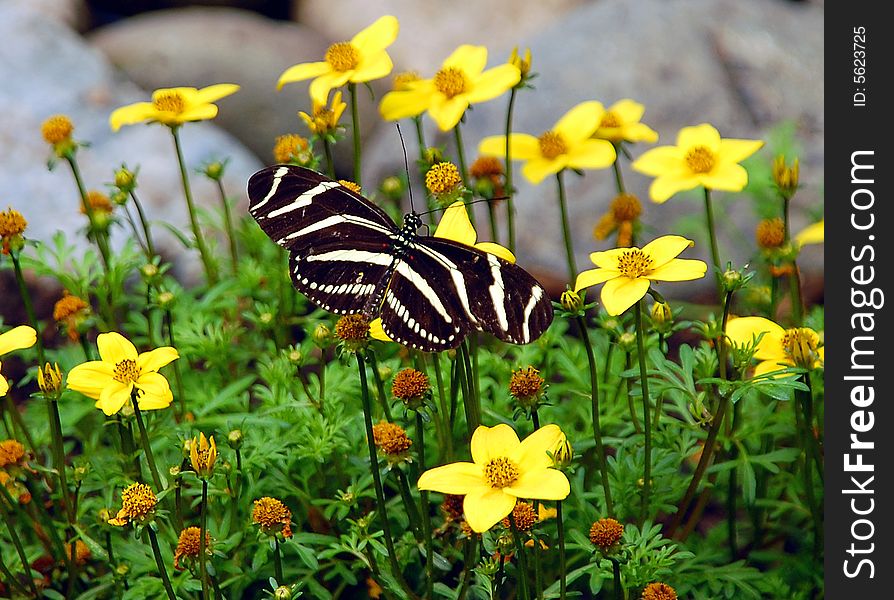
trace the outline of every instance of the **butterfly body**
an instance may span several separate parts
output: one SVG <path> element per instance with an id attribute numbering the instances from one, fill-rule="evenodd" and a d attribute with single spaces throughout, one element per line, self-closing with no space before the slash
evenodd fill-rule
<path id="1" fill-rule="evenodd" d="M 457 347 L 469 331 L 484 331 L 510 343 L 525 344 L 539 337 L 552 321 L 552 306 L 544 288 L 523 269 L 494 255 L 448 239 L 417 234 L 423 222 L 417 213 L 406 214 L 399 229 L 386 213 L 360 195 L 312 170 L 283 164 L 258 171 L 249 181 L 250 212 L 268 236 L 289 251 L 290 274 L 295 287 L 321 308 L 337 314 L 361 314 L 381 318 L 384 331 L 392 340 L 430 353 Z"/>

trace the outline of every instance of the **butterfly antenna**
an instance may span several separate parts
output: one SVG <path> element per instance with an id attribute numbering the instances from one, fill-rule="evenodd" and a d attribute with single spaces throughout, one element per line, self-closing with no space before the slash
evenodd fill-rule
<path id="1" fill-rule="evenodd" d="M 407 183 L 409 198 L 411 206 L 411 212 L 415 213 L 413 198 L 412 186 L 410 182 L 410 172 L 407 151 L 399 123 L 395 123 L 402 148 L 405 166 L 405 171 L 407 178 Z"/>

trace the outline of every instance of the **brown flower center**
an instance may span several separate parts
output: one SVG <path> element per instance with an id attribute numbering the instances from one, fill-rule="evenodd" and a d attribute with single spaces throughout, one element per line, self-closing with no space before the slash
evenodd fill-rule
<path id="1" fill-rule="evenodd" d="M 538 139 L 540 151 L 543 157 L 551 160 L 567 152 L 567 146 L 561 135 L 553 131 L 547 131 L 541 135 Z"/>
<path id="2" fill-rule="evenodd" d="M 331 66 L 334 71 L 343 72 L 349 71 L 354 69 L 358 66 L 360 59 L 360 52 L 349 42 L 340 42 L 332 45 L 327 49 L 325 56 L 325 61 Z"/>
<path id="3" fill-rule="evenodd" d="M 27 226 L 27 222 L 21 214 L 16 210 L 10 207 L 5 211 L 0 211 L 0 238 L 21 235 L 25 230 Z"/>
<path id="4" fill-rule="evenodd" d="M 400 371 L 396 374 L 392 383 L 392 394 L 397 398 L 404 400 L 410 400 L 424 397 L 429 393 L 431 386 L 428 378 L 424 373 L 412 368 L 407 368 Z"/>
<path id="5" fill-rule="evenodd" d="M 156 95 L 153 99 L 153 105 L 158 111 L 169 112 L 179 114 L 185 110 L 186 104 L 185 100 L 179 92 L 163 92 Z"/>
<path id="6" fill-rule="evenodd" d="M 641 250 L 636 248 L 632 248 L 621 253 L 618 259 L 618 271 L 625 277 L 633 279 L 638 278 L 648 271 L 653 262 L 652 258 Z"/>
<path id="7" fill-rule="evenodd" d="M 710 172 L 714 167 L 716 162 L 716 158 L 713 152 L 707 147 L 699 145 L 691 148 L 687 153 L 685 159 L 688 166 L 691 171 L 698 174 Z"/>
<path id="8" fill-rule="evenodd" d="M 606 111 L 603 116 L 600 123 L 600 128 L 619 128 L 622 124 L 621 120 L 617 114 L 612 111 Z"/>
<path id="9" fill-rule="evenodd" d="M 490 460 L 484 467 L 484 472 L 485 478 L 492 487 L 501 489 L 513 485 L 520 475 L 520 471 L 518 465 L 513 461 L 506 457 L 498 457 Z"/>
<path id="10" fill-rule="evenodd" d="M 646 586 L 641 596 L 642 600 L 677 600 L 678 597 L 674 588 L 666 584 L 658 582 L 654 582 Z"/>
<path id="11" fill-rule="evenodd" d="M 438 71 L 434 78 L 434 84 L 436 89 L 450 99 L 464 92 L 467 84 L 464 72 L 456 67 L 447 67 Z"/>
<path id="12" fill-rule="evenodd" d="M 526 532 L 531 531 L 538 521 L 538 516 L 533 505 L 526 502 L 518 502 L 512 510 L 512 515 L 516 526 L 519 531 Z M 502 520 L 503 526 L 507 528 L 511 527 L 511 520 L 507 517 Z"/>
<path id="13" fill-rule="evenodd" d="M 614 218 L 617 222 L 630 221 L 634 220 L 639 217 L 642 211 L 642 207 L 637 197 L 632 194 L 622 193 L 614 198 L 610 206 L 610 210 Z"/>
<path id="14" fill-rule="evenodd" d="M 335 328 L 335 333 L 338 338 L 343 341 L 354 342 L 364 341 L 368 338 L 369 330 L 369 321 L 367 317 L 362 314 L 352 314 L 341 317 L 337 322 Z"/>
<path id="15" fill-rule="evenodd" d="M 529 367 L 517 370 L 512 373 L 509 384 L 509 391 L 512 396 L 516 398 L 529 398 L 539 394 L 545 382 L 545 380 L 534 367 Z"/>
<path id="16" fill-rule="evenodd" d="M 396 424 L 382 421 L 373 426 L 373 431 L 374 443 L 384 454 L 393 456 L 402 454 L 408 450 L 411 446 L 412 442 L 408 437 L 404 429 Z"/>
<path id="17" fill-rule="evenodd" d="M 624 530 L 623 525 L 616 520 L 611 518 L 602 518 L 593 523 L 590 529 L 589 538 L 593 544 L 601 549 L 607 549 L 618 543 L 622 538 Z"/>
<path id="18" fill-rule="evenodd" d="M 113 379 L 121 383 L 127 384 L 136 382 L 140 375 L 140 371 L 134 359 L 123 359 L 115 365 L 113 373 Z"/>
<path id="19" fill-rule="evenodd" d="M 811 329 L 807 328 L 793 328 L 785 331 L 782 341 L 783 347 L 786 353 L 796 365 L 807 368 L 812 368 L 817 358 L 816 352 L 819 342 L 819 337 L 817 333 Z"/>

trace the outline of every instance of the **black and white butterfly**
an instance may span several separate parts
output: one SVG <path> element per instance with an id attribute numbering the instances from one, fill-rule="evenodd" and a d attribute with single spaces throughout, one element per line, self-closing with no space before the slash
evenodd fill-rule
<path id="1" fill-rule="evenodd" d="M 476 330 L 491 333 L 499 339 L 516 344 L 526 344 L 538 338 L 552 322 L 553 308 L 544 287 L 523 269 L 494 255 L 448 239 L 417 235 L 423 221 L 415 211 L 406 215 L 400 229 L 382 209 L 343 185 L 309 169 L 285 164 L 265 168 L 249 178 L 250 213 L 269 237 L 289 251 L 290 274 L 296 288 L 321 308 L 337 314 L 363 313 L 371 318 L 380 317 L 384 331 L 393 341 L 431 353 L 457 347 L 468 332 Z"/>

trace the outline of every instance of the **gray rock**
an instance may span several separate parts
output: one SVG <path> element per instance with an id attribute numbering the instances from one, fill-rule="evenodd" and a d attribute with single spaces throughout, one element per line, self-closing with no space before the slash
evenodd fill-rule
<path id="1" fill-rule="evenodd" d="M 660 133 L 659 145 L 673 144 L 679 128 L 704 122 L 714 123 L 724 137 L 763 139 L 782 121 L 795 123 L 795 141 L 801 148 L 801 179 L 805 186 L 792 202 L 793 230 L 798 231 L 822 205 L 823 157 L 823 9 L 815 5 L 763 0 L 742 3 L 735 0 L 604 0 L 578 8 L 531 39 L 536 91 L 522 91 L 517 100 L 513 131 L 540 134 L 576 103 L 594 98 L 608 105 L 621 98 L 632 98 L 646 105 L 644 121 Z M 519 259 L 537 273 L 554 274 L 564 283 L 565 264 L 553 178 L 535 187 L 521 177 L 516 165 Z M 685 254 L 711 261 L 703 224 L 703 202 L 699 194 L 679 195 L 659 206 L 646 199 L 651 179 L 631 171 L 627 160 L 622 161 L 628 190 L 644 198 L 645 241 L 672 232 L 696 238 L 697 246 Z M 612 171 L 587 171 L 583 179 L 569 173 L 566 182 L 578 270 L 590 267 L 587 253 L 613 245 L 593 240 L 592 229 L 616 193 Z M 753 258 L 755 217 L 750 198 L 743 194 L 717 193 L 714 207 L 723 236 L 721 260 L 728 259 L 739 265 Z M 503 133 L 506 97 L 474 107 L 463 129 L 469 160 L 473 160 L 478 141 L 485 136 Z M 382 127 L 379 136 L 368 145 L 368 179 L 402 170 L 402 159 L 392 127 Z M 822 246 L 806 250 L 802 268 L 812 278 L 822 275 Z M 452 136 L 438 136 L 427 118 L 428 143 L 441 142 L 452 152 Z M 510 49 L 489 44 L 493 65 Z M 763 149 L 759 160 L 772 161 L 771 150 Z M 641 144 L 631 150 L 636 156 L 649 147 Z M 703 286 L 684 286 L 691 291 Z"/>
<path id="2" fill-rule="evenodd" d="M 196 7 L 192 8 L 156 11 L 129 18 L 97 30 L 88 38 L 135 82 L 147 90 L 178 85 L 199 87 L 222 82 L 239 83 L 242 87 L 239 93 L 226 99 L 228 110 L 220 115 L 215 123 L 237 137 L 263 161 L 271 162 L 275 137 L 287 133 L 309 134 L 297 114 L 299 110 L 310 112 L 308 82 L 291 83 L 277 93 L 276 84 L 281 73 L 294 64 L 321 60 L 330 42 L 310 27 L 272 20 L 244 10 L 226 8 Z M 372 128 L 375 122 L 375 105 L 367 100 L 365 90 L 361 89 L 361 122 Z M 339 157 L 345 170 L 349 167 L 348 144 L 342 144 Z"/>
<path id="3" fill-rule="evenodd" d="M 29 223 L 27 236 L 45 242 L 61 229 L 72 243 L 86 244 L 77 232 L 85 226 L 85 218 L 79 211 L 80 199 L 67 165 L 60 163 L 52 173 L 46 169 L 50 152 L 40 133 L 41 123 L 50 115 L 64 113 L 75 123 L 74 138 L 92 144 L 77 154 L 87 189 L 104 189 L 121 163 L 140 168 L 139 193 L 151 220 L 186 228 L 188 221 L 171 135 L 166 127 L 137 125 L 112 133 L 107 122 L 110 112 L 119 106 L 148 99 L 148 94 L 120 76 L 101 53 L 89 46 L 70 28 L 22 6 L 0 3 L 0 80 L 10 83 L 0 87 L 0 140 L 0 189 L 4 190 L 3 208 L 8 204 L 21 211 Z M 184 125 L 182 136 L 186 162 L 190 170 L 214 159 L 231 159 L 224 183 L 230 195 L 244 198 L 246 180 L 261 163 L 235 139 L 208 122 Z M 194 198 L 200 206 L 219 207 L 216 187 L 199 175 L 192 176 Z M 192 257 L 159 226 L 155 228 L 159 245 L 180 257 Z M 128 235 L 128 229 L 120 228 L 113 230 L 113 243 L 119 246 Z M 224 100 L 219 103 L 222 117 L 231 110 Z"/>

